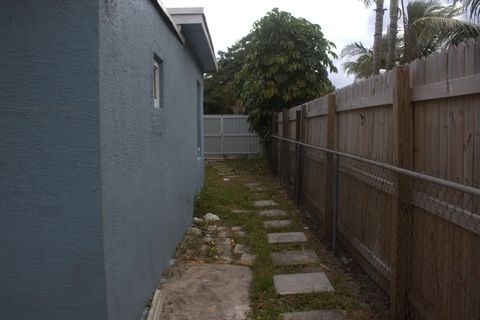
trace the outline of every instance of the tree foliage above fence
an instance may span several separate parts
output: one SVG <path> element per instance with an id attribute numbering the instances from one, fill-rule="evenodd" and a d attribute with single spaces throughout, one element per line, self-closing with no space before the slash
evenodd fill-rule
<path id="1" fill-rule="evenodd" d="M 336 46 L 324 37 L 320 26 L 312 23 L 302 18 L 297 18 L 289 13 L 274 9 L 257 21 L 245 44 L 245 61 L 242 68 L 236 78 L 236 83 L 240 91 L 241 100 L 245 109 L 248 113 L 251 126 L 262 138 L 268 137 L 270 133 L 270 125 L 273 112 L 311 100 L 333 90 L 333 86 L 328 78 L 328 71 L 335 72 L 336 70 L 329 56 L 336 57 L 332 50 Z"/>
<path id="2" fill-rule="evenodd" d="M 331 57 L 336 57 L 332 50 L 336 46 L 324 37 L 320 26 L 277 9 L 273 9 L 255 23 L 251 32 L 224 52 L 219 52 L 219 73 L 206 79 L 205 86 L 205 105 L 210 109 L 219 109 L 223 103 L 234 105 L 238 100 L 246 113 L 248 113 L 251 126 L 263 139 L 269 136 L 271 128 L 271 119 L 273 112 L 308 101 L 332 91 L 333 87 L 328 78 L 328 71 L 334 72 L 336 69 L 331 61 Z"/>

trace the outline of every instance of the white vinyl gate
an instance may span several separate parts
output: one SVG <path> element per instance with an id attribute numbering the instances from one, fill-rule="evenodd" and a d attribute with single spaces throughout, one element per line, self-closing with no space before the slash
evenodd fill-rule
<path id="1" fill-rule="evenodd" d="M 204 115 L 204 147 L 206 159 L 217 159 L 227 157 L 234 157 L 238 156 L 259 154 L 261 151 L 260 141 L 256 133 L 249 131 L 249 126 L 246 115 Z"/>

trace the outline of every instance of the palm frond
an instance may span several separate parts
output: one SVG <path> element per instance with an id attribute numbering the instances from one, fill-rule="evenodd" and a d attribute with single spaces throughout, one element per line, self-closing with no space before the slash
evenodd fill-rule
<path id="1" fill-rule="evenodd" d="M 442 43 L 447 46 L 457 45 L 459 43 L 468 39 L 475 39 L 480 37 L 480 25 L 479 25 L 466 21 L 443 17 L 425 17 L 415 21 L 411 27 L 418 36 L 418 41 L 434 41 L 440 44 Z"/>
<path id="2" fill-rule="evenodd" d="M 370 50 L 364 46 L 362 42 L 356 42 L 349 44 L 343 48 L 340 54 L 340 58 L 344 58 L 348 57 L 353 59 L 359 56 L 367 54 L 370 52 L 371 54 L 371 50 Z"/>
<path id="3" fill-rule="evenodd" d="M 375 0 L 360 0 L 364 5 L 367 9 L 368 8 L 374 3 L 375 3 Z"/>
<path id="4" fill-rule="evenodd" d="M 461 2 L 463 6 L 464 10 L 464 11 L 468 13 L 471 20 L 477 19 L 477 23 L 480 19 L 480 0 L 454 0 L 454 4 Z"/>

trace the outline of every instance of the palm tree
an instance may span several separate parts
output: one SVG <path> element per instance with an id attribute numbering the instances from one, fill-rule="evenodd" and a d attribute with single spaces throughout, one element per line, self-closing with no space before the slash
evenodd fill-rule
<path id="1" fill-rule="evenodd" d="M 390 0 L 390 24 L 388 30 L 388 47 L 386 63 L 386 68 L 387 70 L 392 68 L 396 60 L 395 54 L 396 52 L 397 39 L 398 25 L 399 14 L 398 5 L 398 0 Z"/>
<path id="2" fill-rule="evenodd" d="M 375 11 L 376 14 L 375 23 L 374 44 L 373 49 L 373 55 L 372 60 L 373 58 L 372 69 L 372 74 L 378 74 L 380 69 L 380 57 L 378 53 L 380 52 L 380 43 L 382 38 L 383 28 L 384 3 L 384 0 L 361 0 L 366 7 L 370 7 L 374 2 L 376 6 Z"/>
<path id="3" fill-rule="evenodd" d="M 450 6 L 446 6 L 439 1 L 435 0 L 417 0 L 409 3 L 404 18 L 404 29 L 397 41 L 395 51 L 398 61 L 402 63 L 409 62 L 417 58 L 426 56 L 443 48 L 454 45 L 471 38 L 476 38 L 480 37 L 480 26 L 471 22 L 455 19 L 464 9 L 456 5 Z M 371 70 L 373 63 L 374 50 L 366 48 L 362 43 L 358 42 L 347 45 L 341 52 L 340 57 L 349 59 L 342 64 L 347 74 L 352 74 L 359 78 L 365 78 L 369 76 L 367 70 Z M 385 35 L 380 44 L 380 51 L 377 51 L 380 61 L 386 61 L 386 57 L 388 45 L 388 41 Z"/>
<path id="4" fill-rule="evenodd" d="M 422 1 L 418 0 L 409 3 L 407 7 L 407 15 L 402 44 L 405 50 L 404 61 L 408 62 L 421 57 L 426 56 L 444 47 L 449 47 L 471 38 L 476 38 L 480 36 L 480 26 L 471 22 L 456 19 L 461 13 L 463 8 L 455 4 L 450 6 L 446 6 L 437 0 Z"/>
<path id="5" fill-rule="evenodd" d="M 458 3 L 456 2 L 461 2 L 463 6 L 465 12 L 468 12 L 471 20 L 475 20 L 475 18 L 477 23 L 478 23 L 480 18 L 480 0 L 454 0 L 454 4 Z"/>
<path id="6" fill-rule="evenodd" d="M 339 57 L 343 59 L 348 58 L 342 65 L 345 70 L 346 74 L 353 75 L 358 79 L 362 79 L 367 78 L 371 75 L 371 71 L 373 67 L 373 53 L 374 51 L 371 47 L 370 49 L 366 47 L 360 42 L 355 42 L 348 45 L 342 50 Z M 388 40 L 386 36 L 383 36 L 380 42 L 380 56 L 379 54 L 380 63 L 384 64 L 386 61 L 386 51 Z"/>

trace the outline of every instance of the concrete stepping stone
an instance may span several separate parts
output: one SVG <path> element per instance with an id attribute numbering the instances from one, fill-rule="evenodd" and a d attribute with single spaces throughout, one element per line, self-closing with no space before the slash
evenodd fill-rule
<path id="1" fill-rule="evenodd" d="M 240 237 L 242 238 L 246 236 L 246 235 L 245 231 L 234 231 L 233 234 L 233 236 Z"/>
<path id="2" fill-rule="evenodd" d="M 217 254 L 220 256 L 224 256 L 231 257 L 231 239 L 229 238 L 218 238 L 217 237 L 215 246 L 216 248 Z"/>
<path id="3" fill-rule="evenodd" d="M 259 201 L 255 201 L 254 204 L 255 207 L 267 207 L 276 206 L 278 205 L 275 201 L 271 200 L 257 200 Z"/>
<path id="4" fill-rule="evenodd" d="M 284 233 L 271 233 L 267 234 L 269 244 L 286 243 L 303 242 L 307 242 L 308 240 L 304 233 L 302 232 L 288 232 Z"/>
<path id="5" fill-rule="evenodd" d="M 220 238 L 225 238 L 230 236 L 230 235 L 228 231 L 220 231 L 217 236 Z"/>
<path id="6" fill-rule="evenodd" d="M 261 184 L 256 182 L 251 182 L 249 183 L 245 183 L 245 186 L 249 188 L 250 190 L 254 190 L 259 187 L 261 186 Z"/>
<path id="7" fill-rule="evenodd" d="M 283 314 L 283 320 L 348 320 L 345 314 L 345 312 L 336 310 L 322 310 L 318 311 L 314 311 L 300 312 L 289 313 Z"/>
<path id="8" fill-rule="evenodd" d="M 238 214 L 249 213 L 251 212 L 251 210 L 235 209 L 236 210 L 232 210 L 232 213 Z"/>
<path id="9" fill-rule="evenodd" d="M 274 218 L 278 217 L 282 217 L 287 215 L 287 213 L 285 210 L 277 209 L 271 209 L 267 210 L 263 210 L 258 212 L 258 215 L 262 217 Z"/>
<path id="10" fill-rule="evenodd" d="M 286 227 L 292 225 L 292 220 L 272 220 L 268 221 L 264 221 L 263 224 L 263 225 L 265 229 L 274 228 L 279 228 Z"/>
<path id="11" fill-rule="evenodd" d="M 303 294 L 317 292 L 334 292 L 334 289 L 329 280 L 325 274 L 320 272 L 321 273 L 304 273 L 292 274 L 274 275 L 273 279 L 275 288 L 278 294 L 283 295 L 299 294 Z"/>
<path id="12" fill-rule="evenodd" d="M 300 265 L 313 264 L 321 262 L 318 256 L 313 250 L 290 250 L 292 251 L 272 252 L 271 254 L 274 265 L 281 266 Z"/>
<path id="13" fill-rule="evenodd" d="M 248 247 L 242 244 L 236 244 L 233 251 L 234 254 L 242 254 L 249 253 L 249 251 Z"/>
<path id="14" fill-rule="evenodd" d="M 209 320 L 228 319 L 246 319 L 247 315 L 250 310 L 250 301 L 249 296 L 251 288 L 252 273 L 249 267 L 243 266 L 221 264 L 187 264 L 185 267 L 167 282 L 163 284 L 161 288 L 165 293 L 162 313 L 158 319 L 195 319 Z"/>
<path id="15" fill-rule="evenodd" d="M 241 255 L 241 256 L 237 261 L 238 264 L 247 266 L 251 266 L 253 265 L 256 258 L 256 256 L 251 254 L 245 253 Z"/>
<path id="16" fill-rule="evenodd" d="M 215 239 L 213 237 L 209 236 L 205 236 L 203 239 L 204 242 L 207 243 L 212 243 Z"/>

